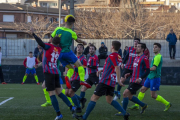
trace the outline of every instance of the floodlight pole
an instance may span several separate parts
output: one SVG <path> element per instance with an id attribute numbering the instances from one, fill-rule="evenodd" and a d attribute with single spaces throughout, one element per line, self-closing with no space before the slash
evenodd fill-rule
<path id="1" fill-rule="evenodd" d="M 61 23 L 61 0 L 59 0 L 59 28 L 61 25 L 60 26 Z"/>

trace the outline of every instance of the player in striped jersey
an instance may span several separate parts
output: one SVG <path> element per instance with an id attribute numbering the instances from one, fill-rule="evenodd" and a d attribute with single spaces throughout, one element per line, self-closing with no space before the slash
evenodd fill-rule
<path id="1" fill-rule="evenodd" d="M 89 48 L 89 52 L 90 56 L 88 62 L 88 67 L 87 65 L 88 69 L 88 72 L 89 76 L 87 80 L 86 81 L 88 84 L 92 86 L 94 84 L 96 86 L 98 85 L 99 81 L 99 76 L 97 76 L 96 72 L 97 74 L 98 70 L 99 62 L 97 61 L 99 61 L 97 56 L 95 55 L 96 49 L 97 48 L 93 45 L 90 45 Z M 84 108 L 86 100 L 87 99 L 83 97 L 85 97 L 85 92 L 88 88 L 85 86 L 84 85 L 81 89 L 80 98 L 79 97 L 81 104 L 82 102 L 82 109 Z"/>
<path id="2" fill-rule="evenodd" d="M 76 111 L 77 113 L 81 113 L 82 112 L 79 102 L 78 98 L 79 98 L 75 93 L 80 87 L 80 78 L 78 72 L 78 68 L 75 66 L 74 65 L 75 70 L 73 75 L 70 80 L 71 86 L 71 88 L 70 89 L 66 88 L 66 96 L 72 97 L 71 98 L 74 103 L 76 107 Z M 79 60 L 83 66 L 86 72 L 86 70 L 87 63 L 86 59 L 83 54 L 84 48 L 85 47 L 81 44 L 78 44 L 77 47 L 77 53 L 76 55 Z"/>
<path id="3" fill-rule="evenodd" d="M 89 103 L 85 113 L 83 116 L 79 116 L 75 115 L 75 118 L 78 119 L 82 120 L 86 120 L 89 115 L 94 108 L 96 104 L 96 103 L 101 96 L 106 95 L 106 99 L 108 103 L 114 107 L 114 108 L 123 113 L 124 117 L 124 120 L 128 120 L 129 114 L 126 113 L 126 112 L 120 105 L 117 101 L 113 100 L 114 90 L 114 89 L 116 82 L 116 75 L 119 83 L 119 84 L 123 84 L 121 83 L 120 82 L 120 65 L 122 61 L 122 59 L 117 52 L 118 52 L 119 49 L 121 45 L 122 44 L 118 41 L 114 41 L 112 42 L 112 46 L 111 48 L 112 52 L 108 57 L 105 62 L 105 64 L 103 70 L 102 77 L 94 92 L 94 93 L 91 98 L 91 101 Z M 102 72 L 102 70 L 98 72 L 98 73 Z"/>
<path id="4" fill-rule="evenodd" d="M 161 72 L 163 60 L 162 55 L 160 53 L 161 48 L 161 44 L 157 43 L 154 43 L 153 51 L 155 55 L 151 62 L 150 74 L 148 76 L 145 82 L 143 88 L 142 86 L 141 90 L 138 95 L 138 99 L 141 100 L 143 99 L 146 91 L 150 88 L 151 93 L 151 97 L 155 99 L 155 100 L 160 102 L 164 104 L 165 106 L 164 112 L 165 111 L 166 111 L 172 106 L 170 102 L 166 101 L 162 96 L 158 95 L 157 94 L 158 89 L 159 91 L 161 76 Z M 139 109 L 139 105 L 137 104 L 136 104 L 132 106 L 131 109 Z"/>
<path id="5" fill-rule="evenodd" d="M 142 43 L 138 43 L 136 50 L 136 52 L 138 55 L 135 59 L 133 63 L 133 71 L 128 88 L 124 91 L 123 96 L 123 107 L 125 111 L 127 108 L 127 107 L 129 100 L 130 100 L 135 103 L 139 104 L 142 108 L 141 112 L 140 112 L 141 114 L 144 113 L 145 109 L 147 108 L 147 104 L 144 103 L 140 101 L 137 97 L 133 96 L 139 89 L 143 86 L 145 79 L 150 72 L 149 61 L 148 59 L 143 53 L 146 47 L 146 44 Z M 122 84 L 121 84 L 121 86 L 125 86 Z M 122 81 L 120 82 L 122 83 Z"/>
<path id="6" fill-rule="evenodd" d="M 121 81 L 123 82 L 128 78 L 125 78 L 125 74 L 130 73 L 131 75 L 133 68 L 133 63 L 136 56 L 137 56 L 136 51 L 137 45 L 140 41 L 140 40 L 139 38 L 135 38 L 134 41 L 134 46 L 129 47 L 126 55 L 124 58 L 123 62 L 121 66 L 122 70 L 124 68 L 121 78 Z M 117 87 L 117 91 L 115 91 L 115 95 L 116 95 L 114 98 L 114 100 L 117 100 L 118 97 L 120 100 L 120 95 L 121 97 L 120 93 L 121 87 L 119 84 Z M 124 67 L 125 64 L 125 69 Z"/>
<path id="7" fill-rule="evenodd" d="M 43 43 L 42 40 L 33 33 L 34 30 L 33 29 L 31 30 L 32 34 L 37 42 L 44 50 L 42 65 L 43 66 L 43 70 L 45 78 L 45 84 L 49 93 L 51 101 L 55 111 L 56 111 L 57 115 L 55 119 L 55 120 L 59 120 L 63 118 L 63 117 L 60 111 L 58 102 L 55 95 L 56 94 L 69 106 L 71 111 L 74 112 L 75 110 L 75 109 L 71 104 L 67 98 L 61 91 L 59 80 L 59 75 L 57 67 L 57 60 L 59 56 L 61 49 L 58 45 L 59 45 L 60 39 L 59 37 L 54 37 L 52 41 L 52 44 L 47 43 Z"/>

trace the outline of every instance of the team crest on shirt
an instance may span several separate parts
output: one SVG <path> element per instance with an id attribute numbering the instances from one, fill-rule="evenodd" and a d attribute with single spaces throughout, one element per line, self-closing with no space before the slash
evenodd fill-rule
<path id="1" fill-rule="evenodd" d="M 137 55 L 138 54 L 130 53 L 129 56 L 136 57 Z"/>
<path id="2" fill-rule="evenodd" d="M 138 65 L 138 63 L 134 63 L 133 66 L 133 67 L 137 67 Z"/>

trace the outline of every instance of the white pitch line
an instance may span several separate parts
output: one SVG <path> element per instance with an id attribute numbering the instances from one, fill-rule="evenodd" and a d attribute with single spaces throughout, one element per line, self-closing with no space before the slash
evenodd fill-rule
<path id="1" fill-rule="evenodd" d="M 0 106 L 10 100 L 14 98 L 15 97 L 10 97 L 10 98 L 5 100 L 0 103 Z"/>

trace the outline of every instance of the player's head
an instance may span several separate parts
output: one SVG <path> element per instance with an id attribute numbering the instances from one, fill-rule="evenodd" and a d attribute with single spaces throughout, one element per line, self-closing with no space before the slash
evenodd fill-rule
<path id="1" fill-rule="evenodd" d="M 90 46 L 92 44 L 90 43 L 87 45 Z"/>
<path id="2" fill-rule="evenodd" d="M 112 52 L 117 51 L 120 49 L 121 45 L 122 44 L 118 41 L 112 41 L 112 45 L 111 50 Z"/>
<path id="3" fill-rule="evenodd" d="M 94 55 L 96 51 L 96 48 L 92 43 L 89 47 L 89 51 L 90 55 Z"/>
<path id="4" fill-rule="evenodd" d="M 174 33 L 173 29 L 170 29 L 170 33 L 173 34 Z"/>
<path id="5" fill-rule="evenodd" d="M 137 54 L 142 53 L 143 53 L 146 48 L 146 44 L 144 43 L 138 43 L 137 45 L 136 52 Z"/>
<path id="6" fill-rule="evenodd" d="M 72 27 L 75 22 L 75 17 L 72 15 L 66 15 L 65 20 L 66 25 L 67 25 L 72 28 Z"/>
<path id="7" fill-rule="evenodd" d="M 84 48 L 83 44 L 78 44 L 77 47 L 77 52 L 78 54 L 82 54 L 84 50 Z"/>
<path id="8" fill-rule="evenodd" d="M 154 43 L 153 50 L 154 53 L 156 54 L 160 52 L 161 48 L 161 44 L 159 43 Z"/>
<path id="9" fill-rule="evenodd" d="M 138 43 L 140 43 L 140 39 L 138 38 L 134 38 L 134 47 L 136 48 Z"/>
<path id="10" fill-rule="evenodd" d="M 57 45 L 61 44 L 60 43 L 60 37 L 56 36 L 52 39 L 52 44 Z"/>
<path id="11" fill-rule="evenodd" d="M 30 50 L 29 55 L 29 57 L 33 57 L 33 54 Z"/>

